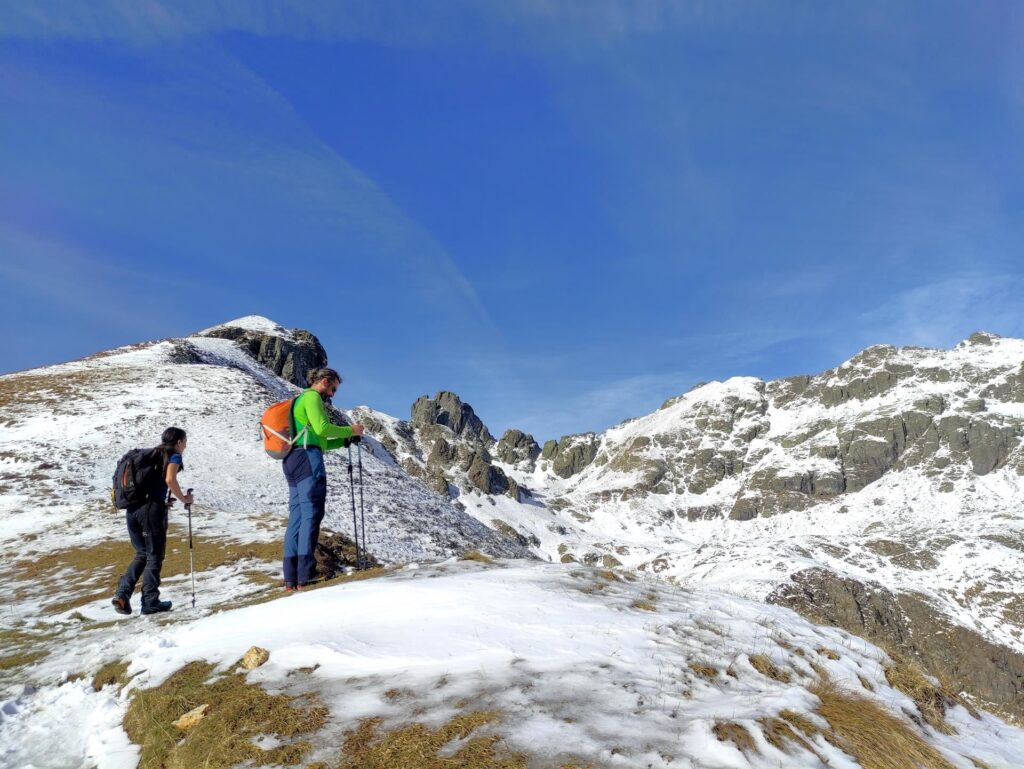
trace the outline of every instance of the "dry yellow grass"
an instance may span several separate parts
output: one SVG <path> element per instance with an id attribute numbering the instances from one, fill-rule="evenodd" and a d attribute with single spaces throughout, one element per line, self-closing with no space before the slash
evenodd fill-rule
<path id="1" fill-rule="evenodd" d="M 955 729 L 945 719 L 947 709 L 957 704 L 963 705 L 977 719 L 978 713 L 969 703 L 946 686 L 934 684 L 916 663 L 903 657 L 893 657 L 894 664 L 886 668 L 885 675 L 890 686 L 904 693 L 913 700 L 924 721 L 943 734 L 955 734 Z"/>
<path id="2" fill-rule="evenodd" d="M 460 560 L 468 560 L 488 564 L 493 563 L 494 559 L 487 555 L 476 550 L 468 550 L 461 555 Z"/>
<path id="3" fill-rule="evenodd" d="M 180 669 L 160 686 L 134 693 L 124 720 L 124 727 L 129 737 L 141 747 L 140 769 L 223 769 L 247 761 L 263 764 L 296 765 L 310 749 L 309 743 L 289 740 L 320 728 L 326 722 L 327 712 L 325 708 L 296 706 L 294 698 L 284 695 L 271 695 L 259 686 L 247 682 L 244 673 L 229 673 L 209 679 L 214 667 L 206 663 L 193 662 Z M 184 735 L 172 725 L 176 719 L 202 704 L 210 704 L 208 715 Z M 264 751 L 252 739 L 261 735 L 272 735 L 283 742 L 276 747 Z"/>
<path id="4" fill-rule="evenodd" d="M 878 703 L 861 695 L 840 689 L 831 680 L 825 679 L 816 684 L 811 691 L 822 701 L 818 712 L 829 724 L 831 731 L 830 740 L 848 754 L 854 757 L 864 769 L 956 769 L 937 750 L 925 742 L 909 723 L 888 710 Z"/>
<path id="5" fill-rule="evenodd" d="M 101 667 L 93 677 L 92 682 L 92 686 L 95 691 L 100 691 L 104 686 L 111 685 L 117 685 L 119 689 L 129 682 L 130 678 L 127 675 L 127 670 L 129 663 L 125 661 L 115 661 L 107 663 Z"/>
<path id="6" fill-rule="evenodd" d="M 9 670 L 22 667 L 40 660 L 48 656 L 49 652 L 44 650 L 33 650 L 35 651 L 24 650 L 0 657 L 0 671 Z"/>
<path id="7" fill-rule="evenodd" d="M 41 588 L 50 595 L 62 597 L 43 606 L 47 613 L 61 613 L 110 596 L 117 578 L 135 555 L 126 535 L 123 539 L 102 540 L 91 545 L 35 554 L 13 562 L 3 575 L 15 580 L 15 596 L 24 599 L 30 597 L 30 590 Z M 277 563 L 281 555 L 281 542 L 245 542 L 213 538 L 196 538 L 193 551 L 196 572 L 202 572 L 248 559 Z M 167 552 L 161 574 L 165 578 L 185 575 L 190 571 L 186 529 L 176 524 L 169 527 Z M 72 585 L 60 575 L 72 573 L 76 576 Z M 31 599 L 45 601 L 48 596 L 31 593 Z M 262 575 L 254 581 L 266 581 Z"/>
<path id="8" fill-rule="evenodd" d="M 704 678 L 711 679 L 717 677 L 718 669 L 708 664 L 704 663 L 691 662 L 689 665 L 690 670 L 696 674 Z"/>
<path id="9" fill-rule="evenodd" d="M 656 611 L 657 607 L 655 603 L 647 599 L 643 599 L 637 598 L 631 604 L 632 608 L 651 612 Z"/>
<path id="10" fill-rule="evenodd" d="M 362 721 L 358 727 L 347 735 L 343 748 L 343 759 L 336 769 L 528 769 L 529 763 L 525 756 L 507 751 L 501 744 L 501 738 L 493 734 L 472 736 L 476 732 L 499 721 L 497 712 L 476 711 L 456 716 L 434 731 L 419 723 L 384 732 L 380 731 L 381 719 L 373 718 Z M 442 751 L 457 742 L 459 746 L 454 752 Z"/>
<path id="11" fill-rule="evenodd" d="M 829 659 L 835 661 L 840 659 L 839 653 L 832 649 L 827 647 L 822 646 L 816 649 L 816 653 Z"/>
<path id="12" fill-rule="evenodd" d="M 749 656 L 751 664 L 758 672 L 767 677 L 783 683 L 788 683 L 792 680 L 789 673 L 779 668 L 765 655 L 759 654 Z"/>
<path id="13" fill-rule="evenodd" d="M 788 721 L 780 717 L 761 718 L 757 722 L 766 741 L 782 752 L 788 752 L 790 745 L 796 745 L 820 758 L 820 755 L 808 741 L 796 731 Z"/>
<path id="14" fill-rule="evenodd" d="M 732 742 L 741 752 L 759 754 L 756 744 L 750 732 L 743 726 L 737 723 L 720 721 L 715 723 L 712 730 L 717 739 L 722 742 Z"/>
<path id="15" fill-rule="evenodd" d="M 813 737 L 823 732 L 811 719 L 804 715 L 788 709 L 780 712 L 779 717 L 787 722 L 808 737 Z"/>

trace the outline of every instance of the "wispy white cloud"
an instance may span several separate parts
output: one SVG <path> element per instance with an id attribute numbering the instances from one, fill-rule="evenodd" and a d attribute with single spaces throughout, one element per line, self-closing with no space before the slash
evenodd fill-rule
<path id="1" fill-rule="evenodd" d="M 430 231 L 406 213 L 380 185 L 350 163 L 316 134 L 281 94 L 235 59 L 231 58 L 233 74 L 260 94 L 260 98 L 295 125 L 289 129 L 290 140 L 298 146 L 293 149 L 276 148 L 238 159 L 238 170 L 248 172 L 261 167 L 269 174 L 298 193 L 320 213 L 324 221 L 346 222 L 348 231 L 363 231 L 370 234 L 379 245 L 387 244 L 386 253 L 416 275 L 421 289 L 432 300 L 466 303 L 486 332 L 495 333 L 497 328 L 480 299 L 476 289 L 444 247 Z"/>
<path id="2" fill-rule="evenodd" d="M 629 418 L 640 416 L 657 408 L 668 398 L 685 392 L 697 379 L 687 371 L 673 371 L 630 376 L 610 381 L 568 397 L 558 396 L 531 403 L 518 414 L 511 417 L 509 426 L 514 426 L 531 433 L 540 441 L 586 430 L 601 431 Z"/>
<path id="3" fill-rule="evenodd" d="M 983 330 L 1009 336 L 1024 336 L 1024 316 L 1021 312 L 1021 298 L 1024 294 L 1024 277 L 1018 274 L 963 274 L 916 286 L 899 293 L 858 318 L 857 333 L 864 346 L 881 343 L 938 347 L 946 347 L 964 339 L 975 331 Z"/>
<path id="4" fill-rule="evenodd" d="M 159 312 L 140 312 L 140 296 L 170 296 L 188 289 L 188 283 L 171 273 L 164 275 L 138 272 L 117 267 L 103 257 L 0 221 L 0 272 L 7 291 L 36 297 L 54 312 L 67 317 L 113 325 L 129 326 L 142 335 L 163 336 L 167 327 L 167 318 L 161 318 Z"/>
<path id="5" fill-rule="evenodd" d="M 661 34 L 669 31 L 713 26 L 764 31 L 783 30 L 798 32 L 823 24 L 840 28 L 877 22 L 868 3 L 856 13 L 824 10 L 816 3 L 791 3 L 784 9 L 753 6 L 736 0 L 650 0 L 641 3 L 624 0 L 512 0 L 498 4 L 489 0 L 452 0 L 444 4 L 397 2 L 393 0 L 348 0 L 343 3 L 329 3 L 318 0 L 224 0 L 214 3 L 203 0 L 99 0 L 87 4 L 69 0 L 52 0 L 48 2 L 5 4 L 0 10 L 0 35 L 39 39 L 66 38 L 96 40 L 117 40 L 144 45 L 235 30 L 256 35 L 321 40 L 365 39 L 394 44 L 419 45 L 482 39 L 501 44 L 544 42 L 561 47 L 582 44 L 608 44 L 632 37 Z"/>
<path id="6" fill-rule="evenodd" d="M 44 186 L 27 162 L 17 176 L 8 173 L 7 186 L 39 184 L 53 190 L 88 190 L 67 197 L 77 216 L 144 247 L 155 240 L 188 256 L 205 253 L 208 263 L 229 265 L 247 253 L 265 252 L 269 241 L 285 256 L 314 252 L 325 273 L 324 291 L 354 254 L 373 261 L 373 268 L 394 291 L 400 282 L 409 289 L 404 297 L 431 308 L 434 314 L 493 334 L 495 327 L 471 282 L 432 233 L 406 213 L 383 188 L 319 137 L 281 94 L 214 43 L 195 43 L 165 55 L 157 50 L 141 54 L 159 88 L 152 90 L 150 79 L 123 78 L 110 83 L 100 75 L 20 66 L 15 58 L 0 85 L 0 104 L 23 117 L 4 128 L 10 145 L 32 146 L 31 121 L 37 119 L 49 136 L 50 154 L 66 149 L 75 163 L 48 162 L 42 169 L 48 180 Z M 52 114 L 60 114 L 75 124 L 51 121 Z M 119 211 L 115 225 L 110 212 Z"/>

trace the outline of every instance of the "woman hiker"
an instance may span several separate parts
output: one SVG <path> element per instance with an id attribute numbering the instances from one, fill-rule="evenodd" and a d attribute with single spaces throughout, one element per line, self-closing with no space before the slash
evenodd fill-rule
<path id="1" fill-rule="evenodd" d="M 160 446 L 153 450 L 158 453 L 161 471 L 157 479 L 148 490 L 145 501 L 126 510 L 128 533 L 136 554 L 119 582 L 112 604 L 119 614 L 131 614 L 130 598 L 141 574 L 143 580 L 141 610 L 143 615 L 169 611 L 173 603 L 159 600 L 160 572 L 165 554 L 169 503 L 168 490 L 185 505 L 193 504 L 193 496 L 182 491 L 177 479 L 178 473 L 184 470 L 182 455 L 187 445 L 186 431 L 176 427 L 168 427 L 163 433 Z"/>
<path id="2" fill-rule="evenodd" d="M 340 426 L 330 423 L 325 404 L 336 392 L 342 380 L 335 370 L 326 367 L 312 370 L 307 377 L 309 388 L 296 398 L 292 406 L 296 435 L 301 436 L 283 462 L 283 468 L 289 487 L 289 519 L 284 540 L 283 574 L 286 592 L 300 589 L 315 580 L 315 551 L 319 536 L 320 525 L 325 513 L 327 482 L 323 452 L 345 446 L 351 437 L 364 435 L 363 425 Z"/>

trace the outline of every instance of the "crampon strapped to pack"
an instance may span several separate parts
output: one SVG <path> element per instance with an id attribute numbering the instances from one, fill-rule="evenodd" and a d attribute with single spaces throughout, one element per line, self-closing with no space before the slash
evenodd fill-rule
<path id="1" fill-rule="evenodd" d="M 260 430 L 266 452 L 273 459 L 282 460 L 289 454 L 292 448 L 307 437 L 308 426 L 304 426 L 301 431 L 297 431 L 293 415 L 294 402 L 298 399 L 294 398 L 274 404 L 265 410 L 260 422 Z"/>
<path id="2" fill-rule="evenodd" d="M 112 481 L 112 502 L 117 509 L 125 509 L 141 505 L 149 499 L 150 495 L 161 479 L 163 467 L 163 452 L 157 447 L 156 449 L 134 449 L 128 452 L 118 461 Z"/>

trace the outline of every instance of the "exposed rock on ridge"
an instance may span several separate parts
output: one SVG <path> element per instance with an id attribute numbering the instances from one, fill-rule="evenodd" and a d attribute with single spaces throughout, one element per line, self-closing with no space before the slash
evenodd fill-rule
<path id="1" fill-rule="evenodd" d="M 950 351 L 875 345 L 838 367 L 814 376 L 797 376 L 768 382 L 742 377 L 699 385 L 685 395 L 667 400 L 658 411 L 597 435 L 571 436 L 545 443 L 541 457 L 555 476 L 575 481 L 569 492 L 581 496 L 592 483 L 602 491 L 592 504 L 651 495 L 680 495 L 686 517 L 707 518 L 711 510 L 739 521 L 803 509 L 864 490 L 892 472 L 915 468 L 948 492 L 957 481 L 988 474 L 1010 465 L 1024 475 L 1024 414 L 1005 405 L 1024 402 L 1024 349 L 1019 342 L 980 333 Z"/>
<path id="2" fill-rule="evenodd" d="M 779 587 L 769 598 L 770 602 L 789 607 L 816 623 L 838 626 L 885 648 L 898 651 L 916 658 L 931 674 L 980 699 L 995 710 L 1020 719 L 1024 716 L 1024 655 L 988 642 L 977 633 L 947 620 L 922 598 L 909 594 L 895 594 L 878 584 L 869 585 L 819 568 L 794 573 L 791 583 Z"/>
<path id="3" fill-rule="evenodd" d="M 233 326 L 229 323 L 200 333 L 205 336 L 232 340 L 252 358 L 282 378 L 302 388 L 307 387 L 307 374 L 310 370 L 328 365 L 327 354 L 317 337 L 308 331 L 300 329 L 286 330 L 282 328 L 279 333 L 261 329 Z"/>

